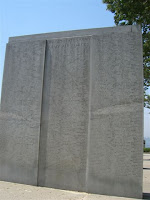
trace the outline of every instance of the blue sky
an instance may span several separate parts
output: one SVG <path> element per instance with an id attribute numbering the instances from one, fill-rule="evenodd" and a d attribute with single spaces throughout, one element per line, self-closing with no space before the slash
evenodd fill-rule
<path id="1" fill-rule="evenodd" d="M 95 28 L 114 26 L 114 21 L 112 12 L 106 11 L 106 5 L 102 3 L 102 0 L 0 0 L 1 5 L 0 8 L 0 91 L 1 87 L 3 71 L 5 51 L 5 47 L 9 37 L 12 36 L 26 35 L 31 34 L 51 32 L 80 29 Z M 144 117 L 145 125 L 145 136 L 150 137 L 150 116 L 147 109 L 145 109 Z"/>

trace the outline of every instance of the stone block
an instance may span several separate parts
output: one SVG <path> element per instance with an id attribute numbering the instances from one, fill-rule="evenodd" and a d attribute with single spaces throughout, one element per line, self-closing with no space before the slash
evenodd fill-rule
<path id="1" fill-rule="evenodd" d="M 40 125 L 41 115 L 41 102 L 42 98 L 43 76 L 44 67 L 45 49 L 45 41 L 34 41 L 32 42 L 24 42 L 9 44 L 7 44 L 4 74 L 3 83 L 1 104 L 0 125 L 0 180 L 10 181 L 15 182 L 28 184 L 37 185 L 38 158 L 39 146 Z"/>
<path id="2" fill-rule="evenodd" d="M 90 101 L 89 134 L 88 157 L 87 170 L 87 190 L 88 192 L 119 196 L 131 197 L 138 198 L 142 198 L 142 186 L 143 150 L 142 146 L 143 128 L 143 100 L 142 59 L 142 53 L 141 34 L 136 32 L 131 32 L 129 33 L 111 33 L 100 36 L 93 36 L 91 45 L 92 51 L 91 59 L 90 84 Z"/>
<path id="3" fill-rule="evenodd" d="M 47 42 L 46 54 L 45 71 L 43 93 L 42 116 L 41 124 L 42 124 L 41 130 L 39 162 L 39 185 L 52 187 L 56 188 L 85 191 L 86 166 L 87 150 L 88 124 L 89 102 L 89 80 L 90 58 L 90 37 L 75 37 L 73 38 L 69 38 L 49 40 Z"/>
<path id="4" fill-rule="evenodd" d="M 143 142 L 143 84 L 142 51 L 142 39 L 139 25 L 98 29 L 81 30 L 16 37 L 10 38 L 7 48 L 3 84 L 0 123 L 0 179 L 10 181 L 56 188 L 119 196 L 138 198 L 142 198 Z"/>

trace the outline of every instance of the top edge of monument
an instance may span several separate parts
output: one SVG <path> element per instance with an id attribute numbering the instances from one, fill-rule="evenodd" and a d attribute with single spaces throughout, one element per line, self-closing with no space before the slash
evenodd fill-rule
<path id="1" fill-rule="evenodd" d="M 72 30 L 68 31 L 54 32 L 45 33 L 37 34 L 27 35 L 21 36 L 9 37 L 9 44 L 10 42 L 27 41 L 44 40 L 53 39 L 64 38 L 71 37 L 86 36 L 97 35 L 101 35 L 105 33 L 109 33 L 118 32 L 122 33 L 131 32 L 137 32 L 141 31 L 141 29 L 140 25 L 129 25 L 125 26 L 118 26 L 110 27 L 98 28 L 88 29 Z"/>

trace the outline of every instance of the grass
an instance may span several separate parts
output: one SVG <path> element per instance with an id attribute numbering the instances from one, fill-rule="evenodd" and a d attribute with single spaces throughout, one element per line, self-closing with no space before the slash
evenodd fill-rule
<path id="1" fill-rule="evenodd" d="M 144 152 L 150 152 L 150 148 L 144 148 Z"/>

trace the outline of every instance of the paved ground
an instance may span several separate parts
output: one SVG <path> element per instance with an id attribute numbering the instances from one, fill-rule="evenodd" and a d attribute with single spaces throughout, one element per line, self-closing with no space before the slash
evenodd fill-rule
<path id="1" fill-rule="evenodd" d="M 0 181 L 0 200 L 134 200 L 129 198 L 113 197 L 101 195 L 96 195 L 92 194 L 82 193 L 67 191 L 59 190 L 48 188 L 37 187 L 26 185 L 12 183 L 4 182 Z M 144 167 L 143 174 L 144 180 L 143 189 L 144 195 L 146 199 L 150 199 L 150 154 L 144 154 Z"/>
<path id="2" fill-rule="evenodd" d="M 146 153 L 148 154 L 144 154 L 143 157 L 143 191 L 145 199 L 150 199 L 150 154 Z"/>

